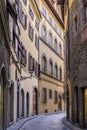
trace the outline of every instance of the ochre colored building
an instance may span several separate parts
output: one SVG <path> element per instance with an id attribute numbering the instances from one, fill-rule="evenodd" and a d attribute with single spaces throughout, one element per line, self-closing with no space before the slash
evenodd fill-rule
<path id="1" fill-rule="evenodd" d="M 53 112 L 64 111 L 65 110 L 64 93 L 64 39 L 63 34 L 64 28 L 62 8 L 61 7 L 56 1 L 44 0 L 40 0 L 39 3 L 39 8 L 41 12 L 42 16 L 42 20 L 40 24 L 40 34 L 39 53 L 39 62 L 41 66 L 40 72 L 39 83 L 39 103 L 38 105 L 39 113 L 49 113 Z"/>

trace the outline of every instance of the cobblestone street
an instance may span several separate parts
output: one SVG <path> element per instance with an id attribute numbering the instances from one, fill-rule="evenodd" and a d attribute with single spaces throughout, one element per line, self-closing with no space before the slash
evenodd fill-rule
<path id="1" fill-rule="evenodd" d="M 70 130 L 70 129 L 63 125 L 65 124 L 62 123 L 62 119 L 65 117 L 65 113 L 59 113 L 57 114 L 45 115 L 41 115 L 36 118 L 25 123 L 20 129 L 21 130 Z"/>

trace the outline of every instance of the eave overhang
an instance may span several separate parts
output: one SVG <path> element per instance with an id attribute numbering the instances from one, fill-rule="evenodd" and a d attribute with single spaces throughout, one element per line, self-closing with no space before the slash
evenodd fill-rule
<path id="1" fill-rule="evenodd" d="M 44 0 L 49 7 L 56 18 L 63 28 L 64 28 L 64 24 L 62 20 L 61 19 L 52 5 L 49 0 Z"/>

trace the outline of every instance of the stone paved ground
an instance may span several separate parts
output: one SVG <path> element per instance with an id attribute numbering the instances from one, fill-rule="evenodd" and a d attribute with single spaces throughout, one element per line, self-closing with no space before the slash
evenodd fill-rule
<path id="1" fill-rule="evenodd" d="M 20 129 L 21 130 L 71 130 L 65 126 L 62 122 L 62 119 L 67 115 L 65 113 L 59 112 L 61 113 L 53 114 L 43 115 L 39 116 L 36 118 L 25 123 Z"/>
<path id="2" fill-rule="evenodd" d="M 81 129 L 73 125 L 67 121 L 65 117 L 66 117 L 66 113 L 60 112 L 56 113 L 54 113 L 41 115 L 29 117 L 22 119 L 21 119 L 7 129 L 8 130 L 83 130 L 85 129 Z"/>

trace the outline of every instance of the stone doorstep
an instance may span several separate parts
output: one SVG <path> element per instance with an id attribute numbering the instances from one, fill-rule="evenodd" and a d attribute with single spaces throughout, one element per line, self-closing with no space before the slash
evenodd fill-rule
<path id="1" fill-rule="evenodd" d="M 31 117 L 23 118 L 19 120 L 15 123 L 6 129 L 9 130 L 20 130 L 20 128 L 28 121 L 36 118 L 38 117 L 35 116 Z"/>
<path id="2" fill-rule="evenodd" d="M 65 126 L 73 130 L 84 130 L 86 129 L 82 129 L 79 127 L 74 125 L 67 121 L 66 117 L 64 117 L 62 121 Z"/>

